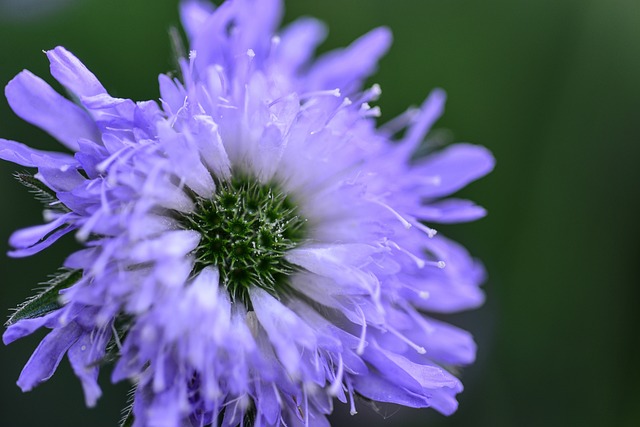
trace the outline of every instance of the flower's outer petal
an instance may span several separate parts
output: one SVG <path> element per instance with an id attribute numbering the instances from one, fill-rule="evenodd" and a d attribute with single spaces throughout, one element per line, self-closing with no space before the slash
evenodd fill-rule
<path id="1" fill-rule="evenodd" d="M 305 64 L 312 58 L 315 48 L 324 40 L 327 34 L 326 26 L 321 22 L 312 18 L 302 18 L 293 22 L 282 31 L 280 35 L 280 41 L 274 53 L 275 61 L 285 69 L 296 71 Z"/>
<path id="2" fill-rule="evenodd" d="M 62 153 L 44 151 L 33 149 L 21 143 L 0 138 L 0 159 L 8 161 L 27 167 L 42 167 L 63 169 L 67 169 L 78 164 L 72 156 Z"/>
<path id="3" fill-rule="evenodd" d="M 73 151 L 78 149 L 77 139 L 82 138 L 99 141 L 100 137 L 97 127 L 88 114 L 70 101 L 60 95 L 43 80 L 26 70 L 20 73 L 8 83 L 5 93 L 11 107 L 16 114 L 26 121 L 43 129 Z"/>
<path id="4" fill-rule="evenodd" d="M 481 146 L 463 143 L 458 143 L 431 155 L 414 168 L 413 173 L 417 176 L 424 176 L 428 178 L 419 189 L 421 196 L 428 198 L 434 198 L 448 195 L 464 187 L 469 183 L 487 174 L 493 169 L 495 162 L 493 155 L 485 148 Z M 437 176 L 437 179 L 430 179 Z"/>
<path id="5" fill-rule="evenodd" d="M 9 239 L 10 245 L 18 249 L 22 249 L 33 246 L 42 240 L 59 227 L 63 226 L 72 214 L 72 212 L 59 217 L 53 221 L 45 224 L 24 228 L 17 231 L 12 234 Z"/>
<path id="6" fill-rule="evenodd" d="M 281 409 L 278 400 L 277 392 L 272 383 L 265 382 L 261 381 L 256 387 L 256 391 L 257 395 L 254 401 L 256 406 L 257 416 L 259 418 L 264 418 L 266 425 L 276 425 L 279 417 Z"/>
<path id="7" fill-rule="evenodd" d="M 36 177 L 39 179 L 46 185 L 57 193 L 71 191 L 78 191 L 81 186 L 87 183 L 86 179 L 82 175 L 76 168 L 55 168 L 41 167 Z"/>
<path id="8" fill-rule="evenodd" d="M 451 198 L 448 198 L 416 208 L 411 214 L 424 221 L 440 223 L 454 223 L 474 221 L 485 216 L 487 212 L 483 207 L 477 205 L 471 201 L 467 200 Z"/>
<path id="9" fill-rule="evenodd" d="M 168 110 L 169 114 L 175 115 L 181 108 L 185 106 L 186 100 L 186 94 L 183 87 L 181 86 L 175 81 L 165 74 L 160 74 L 158 78 L 159 83 L 161 99 L 163 103 L 163 107 Z"/>
<path id="10" fill-rule="evenodd" d="M 291 310 L 265 291 L 258 287 L 253 287 L 248 291 L 258 320 L 267 333 L 283 365 L 292 373 L 297 373 L 300 362 L 300 353 L 296 345 L 298 343 L 307 348 L 313 347 L 317 341 L 313 330 Z M 295 335 L 291 336 L 291 331 L 296 331 Z"/>
<path id="11" fill-rule="evenodd" d="M 30 391 L 38 384 L 47 380 L 52 376 L 64 355 L 73 343 L 77 341 L 83 330 L 75 323 L 73 322 L 63 327 L 55 329 L 48 334 L 41 342 L 34 352 L 21 373 L 17 383 L 20 388 L 24 391 Z"/>
<path id="12" fill-rule="evenodd" d="M 358 393 L 365 397 L 375 401 L 394 403 L 405 406 L 416 408 L 421 408 L 429 406 L 427 398 L 420 394 L 408 390 L 396 384 L 395 381 L 387 379 L 374 372 L 372 372 L 367 375 L 359 375 L 351 377 L 354 386 Z"/>
<path id="13" fill-rule="evenodd" d="M 427 292 L 429 298 L 423 299 L 418 297 L 412 298 L 413 304 L 426 310 L 444 313 L 450 313 L 477 307 L 484 302 L 484 292 L 479 288 L 486 278 L 486 274 L 483 265 L 478 261 L 472 258 L 463 246 L 439 235 L 429 240 L 429 250 L 435 254 L 436 258 L 445 262 L 446 267 L 432 272 L 430 276 L 408 278 L 419 290 Z"/>
<path id="14" fill-rule="evenodd" d="M 159 236 L 153 239 L 142 240 L 133 246 L 129 255 L 133 261 L 138 262 L 170 261 L 172 259 L 180 259 L 195 248 L 199 242 L 201 237 L 198 232 L 190 230 L 175 230 L 166 232 Z"/>
<path id="15" fill-rule="evenodd" d="M 164 145 L 164 149 L 173 170 L 179 179 L 183 182 L 203 199 L 211 198 L 216 187 L 211 174 L 205 167 L 202 162 L 198 151 L 190 139 L 186 138 L 183 134 L 175 132 L 166 121 L 158 124 L 157 131 Z"/>
<path id="16" fill-rule="evenodd" d="M 427 134 L 435 122 L 443 113 L 446 100 L 446 93 L 440 89 L 434 89 L 424 102 L 421 107 L 418 114 L 414 118 L 411 125 L 402 141 L 401 151 L 405 154 L 407 161 L 412 153 L 416 150 Z"/>
<path id="17" fill-rule="evenodd" d="M 84 333 L 80 337 L 68 350 L 68 357 L 75 374 L 81 381 L 85 397 L 85 402 L 88 407 L 93 407 L 102 393 L 97 381 L 99 371 L 98 367 L 104 356 L 106 346 L 111 336 L 111 329 L 107 327 L 95 333 Z"/>
<path id="18" fill-rule="evenodd" d="M 20 258 L 30 256 L 43 250 L 50 246 L 63 236 L 78 227 L 72 225 L 68 225 L 58 229 L 46 236 L 46 238 L 38 243 L 32 246 L 25 248 L 13 250 L 8 252 L 9 257 Z"/>
<path id="19" fill-rule="evenodd" d="M 195 120 L 198 132 L 194 135 L 185 135 L 192 138 L 194 144 L 198 147 L 201 156 L 204 163 L 215 176 L 224 179 L 229 179 L 231 176 L 231 164 L 220 135 L 217 124 L 208 116 L 196 116 Z"/>
<path id="20" fill-rule="evenodd" d="M 53 328 L 59 324 L 59 320 L 63 313 L 63 310 L 57 310 L 40 317 L 27 319 L 23 319 L 9 326 L 4 333 L 2 338 L 5 345 L 7 345 L 19 339 L 29 335 L 41 327 Z"/>
<path id="21" fill-rule="evenodd" d="M 452 365 L 469 365 L 475 361 L 476 351 L 476 345 L 470 333 L 454 326 L 430 318 L 417 322 L 421 327 L 406 331 L 405 336 L 417 344 L 427 349 L 427 355 L 430 359 L 440 363 L 444 363 Z"/>
<path id="22" fill-rule="evenodd" d="M 198 0 L 187 0 L 180 3 L 180 18 L 188 37 L 192 40 L 196 38 L 197 34 L 199 34 L 210 15 L 214 12 L 215 9 L 212 3 L 208 1 Z"/>
<path id="23" fill-rule="evenodd" d="M 237 24 L 242 30 L 237 32 L 237 44 L 236 48 L 238 53 L 246 51 L 250 49 L 253 50 L 257 58 L 262 59 L 268 55 L 272 44 L 272 36 L 275 32 L 281 19 L 283 12 L 283 0 L 237 0 L 243 7 L 238 7 Z"/>
<path id="24" fill-rule="evenodd" d="M 384 26 L 373 30 L 356 40 L 348 47 L 342 51 L 330 52 L 319 58 L 311 69 L 308 76 L 308 83 L 312 89 L 321 90 L 328 90 L 337 88 L 346 89 L 347 93 L 357 87 L 367 77 L 373 73 L 381 56 L 387 51 L 391 43 L 392 37 L 391 32 Z"/>
<path id="25" fill-rule="evenodd" d="M 45 52 L 50 62 L 50 70 L 53 77 L 72 93 L 78 97 L 90 97 L 105 93 L 106 90 L 93 73 L 91 73 L 81 61 L 70 52 L 63 47 L 59 46 L 51 50 Z"/>

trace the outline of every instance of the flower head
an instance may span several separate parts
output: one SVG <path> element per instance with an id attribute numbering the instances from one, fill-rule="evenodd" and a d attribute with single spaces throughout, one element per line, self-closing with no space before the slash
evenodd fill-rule
<path id="1" fill-rule="evenodd" d="M 53 135 L 74 154 L 38 151 L 16 142 L 0 139 L 0 158 L 38 171 L 16 176 L 46 203 L 45 224 L 17 231 L 11 237 L 11 256 L 22 257 L 37 253 L 72 231 L 84 247 L 66 258 L 63 270 L 43 293 L 22 305 L 13 316 L 3 337 L 7 344 L 44 326 L 51 329 L 26 365 L 17 383 L 25 392 L 51 376 L 65 353 L 82 384 L 89 407 L 102 394 L 96 380 L 101 362 L 114 361 L 113 381 L 130 380 L 135 389 L 129 420 L 134 426 L 237 425 L 249 420 L 256 425 L 325 425 L 335 397 L 355 409 L 354 396 L 414 407 L 431 407 L 447 415 L 455 411 L 462 384 L 447 368 L 473 363 L 476 347 L 469 333 L 429 317 L 428 313 L 448 313 L 481 305 L 484 270 L 464 249 L 424 224 L 466 221 L 483 217 L 485 210 L 467 201 L 445 197 L 492 170 L 493 158 L 485 148 L 461 143 L 416 159 L 414 153 L 443 109 L 444 93 L 435 90 L 422 106 L 376 129 L 378 87 L 361 88 L 390 44 L 390 34 L 384 27 L 371 31 L 348 47 L 313 59 L 313 52 L 324 36 L 324 26 L 313 19 L 299 20 L 277 33 L 281 9 L 280 0 L 231 0 L 216 8 L 200 1 L 185 1 L 180 8 L 192 51 L 181 59 L 181 79 L 160 75 L 160 103 L 113 98 L 77 58 L 60 46 L 47 52 L 53 77 L 76 97 L 78 105 L 58 94 L 44 81 L 24 70 L 7 85 L 6 97 L 17 115 Z"/>

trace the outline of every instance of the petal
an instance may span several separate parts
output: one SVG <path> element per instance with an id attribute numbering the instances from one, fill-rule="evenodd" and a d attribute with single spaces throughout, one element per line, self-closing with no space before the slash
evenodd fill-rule
<path id="1" fill-rule="evenodd" d="M 469 183 L 487 174 L 493 169 L 495 162 L 493 155 L 485 148 L 481 146 L 463 143 L 452 145 L 441 151 L 431 155 L 426 159 L 415 166 L 411 172 L 415 177 L 416 184 L 420 185 L 419 192 L 421 196 L 428 198 L 434 198 L 448 195 L 464 187 Z"/>
<path id="2" fill-rule="evenodd" d="M 68 351 L 68 357 L 73 370 L 76 375 L 81 381 L 85 397 L 85 402 L 88 407 L 93 407 L 102 393 L 97 381 L 99 371 L 98 367 L 104 356 L 107 343 L 111 336 L 111 330 L 107 327 L 93 333 L 85 333 L 72 345 Z"/>
<path id="3" fill-rule="evenodd" d="M 50 62 L 50 70 L 55 79 L 76 96 L 81 97 L 95 96 L 99 94 L 106 93 L 105 89 L 93 73 L 91 73 L 81 61 L 63 47 L 59 46 L 51 50 L 45 52 Z"/>
<path id="4" fill-rule="evenodd" d="M 157 127 L 158 134 L 165 152 L 168 158 L 172 170 L 179 179 L 202 198 L 209 199 L 213 194 L 216 187 L 211 174 L 205 167 L 201 161 L 198 151 L 192 142 L 181 133 L 175 132 L 167 122 L 160 122 Z"/>
<path id="5" fill-rule="evenodd" d="M 44 239 L 55 230 L 65 224 L 65 222 L 74 214 L 68 213 L 49 223 L 25 228 L 17 231 L 12 234 L 9 239 L 9 244 L 15 248 L 22 249 L 32 246 Z"/>
<path id="6" fill-rule="evenodd" d="M 392 38 L 391 32 L 384 26 L 371 31 L 353 42 L 350 46 L 343 50 L 330 52 L 319 58 L 316 63 L 311 69 L 308 76 L 310 86 L 314 89 L 321 90 L 340 88 L 347 93 L 357 89 L 362 82 L 375 71 L 379 59 L 389 48 Z"/>
<path id="7" fill-rule="evenodd" d="M 61 328 L 55 329 L 44 338 L 36 349 L 23 369 L 17 382 L 18 386 L 25 392 L 29 391 L 40 383 L 45 381 L 52 376 L 64 355 L 74 342 L 76 342 L 82 332 L 81 328 L 76 323 L 71 323 L 66 326 Z"/>
<path id="8" fill-rule="evenodd" d="M 309 18 L 303 18 L 295 21 L 285 28 L 280 36 L 280 41 L 274 53 L 276 60 L 284 69 L 294 72 L 311 59 L 316 48 L 326 37 L 327 31 L 326 26 L 321 22 L 315 19 Z"/>
<path id="9" fill-rule="evenodd" d="M 68 226 L 61 228 L 54 232 L 48 235 L 45 239 L 34 245 L 29 247 L 11 251 L 7 252 L 10 257 L 19 258 L 30 256 L 39 252 L 45 249 L 50 246 L 54 243 L 60 238 L 71 231 L 78 227 L 74 225 L 68 225 Z"/>
<path id="10" fill-rule="evenodd" d="M 100 140 L 100 135 L 94 122 L 85 111 L 60 95 L 43 80 L 25 70 L 20 73 L 8 83 L 5 93 L 11 107 L 16 114 L 24 120 L 41 128 L 72 150 L 77 151 L 78 147 L 77 139 L 84 138 L 96 141 Z"/>
<path id="11" fill-rule="evenodd" d="M 208 1 L 194 0 L 187 0 L 180 3 L 180 17 L 185 30 L 188 36 L 191 40 L 195 39 L 196 35 L 201 31 L 206 21 L 216 8 Z"/>
<path id="12" fill-rule="evenodd" d="M 446 93 L 440 89 L 435 89 L 430 94 L 421 107 L 418 114 L 413 118 L 411 126 L 408 128 L 406 136 L 403 139 L 401 149 L 408 159 L 418 147 L 425 137 L 436 120 L 442 115 L 446 99 Z"/>
<path id="13" fill-rule="evenodd" d="M 355 388 L 359 394 L 374 401 L 394 403 L 405 406 L 416 408 L 421 408 L 429 406 L 428 402 L 425 396 L 410 391 L 396 384 L 395 381 L 384 378 L 378 374 L 373 372 L 367 375 L 352 376 L 351 380 Z"/>
<path id="14" fill-rule="evenodd" d="M 476 345 L 470 333 L 461 329 L 443 322 L 428 318 L 424 318 L 417 323 L 422 327 L 404 332 L 408 338 L 417 344 L 423 346 L 427 351 L 426 355 L 430 359 L 440 363 L 444 363 L 452 365 L 467 365 L 474 362 L 476 354 Z"/>
<path id="15" fill-rule="evenodd" d="M 250 298 L 258 320 L 267 333 L 271 342 L 275 349 L 282 364 L 290 373 L 297 373 L 300 362 L 301 354 L 296 345 L 297 343 L 308 348 L 315 346 L 316 338 L 314 331 L 291 310 L 265 291 L 257 287 L 252 287 L 249 292 Z M 292 337 L 291 331 L 296 331 Z"/>
<path id="16" fill-rule="evenodd" d="M 29 335 L 41 327 L 53 328 L 57 325 L 59 325 L 59 318 L 63 315 L 63 310 L 56 310 L 42 317 L 27 319 L 23 319 L 9 326 L 3 335 L 3 342 L 6 346 L 19 339 Z"/>
<path id="17" fill-rule="evenodd" d="M 12 162 L 25 167 L 42 167 L 62 169 L 68 169 L 77 165 L 77 161 L 71 156 L 66 154 L 54 152 L 50 152 L 33 149 L 21 143 L 0 138 L 0 159 Z"/>
<path id="18" fill-rule="evenodd" d="M 457 199 L 453 198 L 449 198 L 443 200 L 425 205 L 409 212 L 421 220 L 440 223 L 453 223 L 474 221 L 483 217 L 486 215 L 486 210 L 482 207 L 468 200 Z"/>

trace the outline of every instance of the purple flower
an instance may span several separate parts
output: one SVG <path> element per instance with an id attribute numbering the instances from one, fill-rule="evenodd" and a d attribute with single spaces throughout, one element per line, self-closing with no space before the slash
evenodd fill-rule
<path id="1" fill-rule="evenodd" d="M 6 96 L 15 114 L 53 135 L 74 154 L 37 151 L 15 141 L 0 140 L 0 158 L 38 171 L 16 176 L 46 204 L 46 223 L 18 231 L 11 236 L 12 257 L 25 257 L 43 250 L 71 231 L 84 247 L 67 258 L 63 270 L 43 293 L 23 304 L 13 316 L 3 337 L 7 344 L 42 327 L 51 328 L 26 365 L 17 383 L 25 392 L 51 377 L 65 353 L 82 384 L 88 406 L 94 405 L 102 392 L 96 382 L 101 363 L 115 362 L 112 381 L 130 380 L 135 390 L 128 424 L 155 427 L 222 425 L 325 425 L 335 397 L 356 412 L 355 397 L 415 407 L 431 407 L 447 415 L 455 411 L 462 384 L 448 369 L 474 362 L 475 345 L 469 333 L 428 316 L 478 307 L 482 302 L 483 267 L 462 248 L 425 224 L 471 221 L 486 213 L 472 202 L 445 197 L 492 170 L 494 160 L 486 148 L 460 143 L 416 159 L 414 153 L 443 109 L 445 95 L 436 89 L 421 106 L 376 129 L 379 108 L 369 106 L 380 95 L 380 87 L 361 88 L 392 40 L 387 28 L 375 29 L 344 49 L 313 59 L 314 49 L 324 39 L 324 25 L 312 19 L 299 20 L 277 33 L 281 10 L 280 0 L 234 0 L 217 7 L 196 1 L 183 2 L 181 10 L 191 49 L 189 59 L 181 59 L 181 79 L 160 75 L 160 103 L 113 98 L 79 60 L 61 46 L 47 52 L 53 76 L 79 101 L 69 101 L 32 73 L 24 70 L 7 85 Z"/>

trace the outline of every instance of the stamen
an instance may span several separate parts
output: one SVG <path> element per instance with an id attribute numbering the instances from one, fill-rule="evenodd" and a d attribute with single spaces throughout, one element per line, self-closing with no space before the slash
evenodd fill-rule
<path id="1" fill-rule="evenodd" d="M 396 243 L 392 241 L 388 241 L 389 244 L 396 249 L 400 251 L 408 256 L 416 263 L 417 267 L 421 269 L 422 268 L 428 263 L 424 260 L 415 255 L 404 248 L 401 247 Z"/>
<path id="2" fill-rule="evenodd" d="M 407 337 L 391 326 L 390 325 L 386 327 L 387 330 L 404 342 L 412 348 L 418 353 L 421 354 L 425 354 L 427 350 L 423 347 L 418 345 L 412 341 L 407 338 Z"/>
<path id="3" fill-rule="evenodd" d="M 379 205 L 391 212 L 399 221 L 403 224 L 404 228 L 408 229 L 412 226 L 410 222 L 405 219 L 402 215 L 392 208 L 387 204 L 378 200 L 373 199 L 369 199 L 370 201 Z"/>
<path id="4" fill-rule="evenodd" d="M 334 88 L 336 89 L 313 91 L 305 92 L 299 95 L 300 99 L 306 99 L 318 97 L 327 96 L 340 97 L 341 93 L 339 88 Z"/>
<path id="5" fill-rule="evenodd" d="M 365 338 L 366 340 L 367 325 L 366 318 L 363 311 L 362 310 L 359 306 L 356 306 L 358 313 L 361 317 L 362 323 L 362 327 L 358 346 L 356 350 L 357 355 L 361 355 L 364 353 L 364 349 L 366 344 Z"/>
<path id="6" fill-rule="evenodd" d="M 358 413 L 355 407 L 355 403 L 353 393 L 353 387 L 349 376 L 345 376 L 345 381 L 347 386 L 348 394 L 350 402 L 350 415 L 354 415 Z"/>
<path id="7" fill-rule="evenodd" d="M 426 233 L 429 238 L 433 238 L 437 233 L 437 230 L 430 228 L 423 224 L 415 218 L 414 217 L 411 221 L 412 225 L 416 227 L 418 229 Z"/>
<path id="8" fill-rule="evenodd" d="M 334 380 L 328 390 L 328 394 L 332 396 L 336 396 L 342 386 L 342 379 L 344 371 L 344 367 L 343 360 L 341 354 L 338 354 L 338 370 L 335 376 Z"/>

